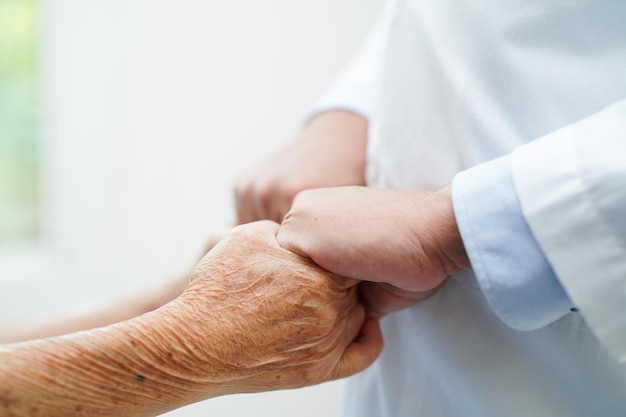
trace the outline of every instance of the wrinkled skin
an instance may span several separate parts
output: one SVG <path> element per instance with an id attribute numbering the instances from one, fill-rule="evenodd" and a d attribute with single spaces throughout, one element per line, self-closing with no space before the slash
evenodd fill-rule
<path id="1" fill-rule="evenodd" d="M 38 317 L 29 321 L 0 323 L 0 344 L 17 342 L 57 336 L 104 326 L 131 319 L 154 310 L 173 300 L 181 294 L 189 282 L 190 271 L 189 271 L 166 282 L 136 292 L 118 300 L 106 304 L 90 303 L 79 306 L 71 306 L 66 310 L 52 316 Z M 221 238 L 226 234 L 227 230 L 214 232 L 210 239 L 206 243 L 200 255 L 203 256 L 218 243 Z"/>
<path id="2" fill-rule="evenodd" d="M 357 281 L 328 273 L 304 258 L 282 249 L 276 241 L 277 224 L 265 221 L 240 226 L 230 233 L 201 260 L 182 295 L 159 309 L 130 320 L 110 326 L 65 336 L 0 347 L 0 415 L 42 417 L 81 415 L 93 417 L 134 416 L 153 416 L 187 404 L 226 394 L 264 391 L 310 385 L 354 374 L 370 365 L 382 350 L 382 337 L 377 320 L 365 317 L 364 307 L 357 302 Z"/>
<path id="3" fill-rule="evenodd" d="M 304 386 L 343 377 L 362 370 L 376 358 L 382 347 L 382 341 L 376 321 L 366 321 L 364 308 L 357 300 L 357 281 L 326 272 L 307 259 L 283 249 L 276 243 L 277 224 L 266 221 L 237 227 L 201 260 L 192 275 L 192 281 L 174 305 L 192 329 L 202 329 L 202 323 L 210 323 L 215 326 L 211 334 L 218 332 L 219 346 L 211 346 L 207 352 L 202 351 L 202 343 L 197 347 L 200 360 L 217 367 L 227 378 L 229 384 L 234 380 L 233 392 L 256 391 Z M 206 337 L 201 333 L 189 338 L 195 343 L 205 341 Z M 219 358 L 217 364 L 210 358 Z"/>

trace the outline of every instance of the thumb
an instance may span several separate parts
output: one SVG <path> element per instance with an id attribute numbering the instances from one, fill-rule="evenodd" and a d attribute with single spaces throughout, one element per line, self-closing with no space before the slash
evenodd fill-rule
<path id="1" fill-rule="evenodd" d="M 230 235 L 240 236 L 242 237 L 258 239 L 264 241 L 271 246 L 279 247 L 276 237 L 279 229 L 279 225 L 276 222 L 268 220 L 262 220 L 240 225 L 237 226 L 231 230 Z"/>
<path id="2" fill-rule="evenodd" d="M 340 361 L 333 372 L 332 379 L 338 379 L 350 376 L 367 368 L 376 360 L 382 351 L 384 343 L 379 321 L 376 317 L 371 316 L 366 318 L 359 336 L 347 347 Z"/>
<path id="3" fill-rule="evenodd" d="M 337 273 L 326 266 L 321 264 L 314 256 L 313 250 L 308 248 L 312 245 L 309 244 L 310 235 L 305 233 L 301 233 L 295 228 L 288 215 L 281 225 L 276 236 L 276 240 L 280 247 L 293 253 L 311 260 L 314 263 L 319 267 L 339 276 L 343 278 L 342 282 L 345 288 L 350 288 L 359 284 L 362 280 L 351 277 L 348 277 Z"/>
<path id="4" fill-rule="evenodd" d="M 304 257 L 311 258 L 308 252 L 304 247 L 304 243 L 305 237 L 303 233 L 298 233 L 296 227 L 291 220 L 288 213 L 280 227 L 276 236 L 276 239 L 278 243 L 282 248 Z"/>

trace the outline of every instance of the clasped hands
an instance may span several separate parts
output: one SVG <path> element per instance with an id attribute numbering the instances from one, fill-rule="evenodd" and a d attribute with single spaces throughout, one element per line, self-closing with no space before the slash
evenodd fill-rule
<path id="1" fill-rule="evenodd" d="M 449 186 L 438 191 L 373 189 L 364 187 L 366 121 L 348 112 L 327 112 L 313 120 L 291 146 L 236 186 L 238 224 L 199 261 L 183 294 L 156 310 L 117 324 L 67 336 L 8 346 L 0 357 L 0 369 L 14 381 L 6 395 L 7 407 L 25 416 L 35 403 L 40 415 L 68 415 L 79 409 L 92 416 L 129 415 L 152 415 L 193 402 L 225 394 L 262 391 L 305 386 L 351 375 L 368 367 L 381 353 L 383 341 L 377 318 L 406 307 L 433 295 L 450 274 L 469 265 L 454 216 Z"/>
<path id="2" fill-rule="evenodd" d="M 198 306 L 207 296 L 219 303 L 240 303 L 236 313 L 256 320 L 240 320 L 247 324 L 232 339 L 234 345 L 256 344 L 260 351 L 274 352 L 275 356 L 255 358 L 253 363 L 277 365 L 282 362 L 297 370 L 298 359 L 288 358 L 292 353 L 320 360 L 319 348 L 325 347 L 325 367 L 319 367 L 313 380 L 320 381 L 355 373 L 372 363 L 382 348 L 382 339 L 376 318 L 407 307 L 434 294 L 450 274 L 469 265 L 453 212 L 449 186 L 438 191 L 373 189 L 365 187 L 364 173 L 367 122 L 356 114 L 340 111 L 330 111 L 315 117 L 287 148 L 242 176 L 235 186 L 238 227 L 205 258 L 194 273 L 194 281 L 181 298 L 197 293 Z M 233 268 L 246 278 L 236 286 L 226 278 L 228 285 L 222 288 L 210 287 L 219 284 L 214 277 L 231 277 Z M 264 229 L 262 240 L 255 236 L 258 228 Z M 295 347 L 299 343 L 308 346 L 299 352 Z M 253 339 L 259 333 L 267 337 L 261 341 Z M 203 290 L 201 282 L 211 283 Z M 297 386 L 311 383 L 301 380 Z M 241 254 L 233 258 L 233 251 Z"/>
<path id="3" fill-rule="evenodd" d="M 310 190 L 298 194 L 290 211 L 286 214 L 277 237 L 279 243 L 283 248 L 310 258 L 321 267 L 331 272 L 364 281 L 360 284 L 361 299 L 371 316 L 380 317 L 410 306 L 433 295 L 451 274 L 469 266 L 469 262 L 456 223 L 452 206 L 449 186 L 438 191 L 383 189 L 351 186 Z"/>
<path id="4" fill-rule="evenodd" d="M 363 369 L 373 362 L 382 348 L 382 338 L 376 317 L 404 308 L 433 294 L 450 274 L 464 266 L 464 251 L 455 224 L 448 224 L 452 215 L 448 189 L 432 192 L 370 189 L 365 187 L 340 187 L 311 190 L 299 193 L 281 225 L 271 221 L 260 221 L 238 226 L 216 245 L 199 263 L 192 276 L 192 282 L 173 304 L 176 318 L 184 321 L 186 329 L 201 329 L 186 340 L 206 340 L 202 323 L 221 323 L 212 339 L 221 342 L 207 352 L 200 350 L 198 363 L 212 364 L 208 369 L 220 369 L 219 375 L 227 375 L 220 385 L 224 393 L 254 391 L 303 386 L 351 375 Z"/>
<path id="5" fill-rule="evenodd" d="M 302 386 L 350 375 L 363 369 L 373 362 L 382 349 L 382 338 L 377 318 L 409 306 L 434 294 L 449 275 L 469 265 L 453 212 L 449 186 L 437 191 L 376 189 L 364 187 L 365 135 L 366 125 L 362 118 L 346 112 L 329 112 L 315 119 L 289 147 L 239 181 L 235 191 L 239 226 L 218 243 L 196 267 L 191 284 L 173 304 L 176 319 L 184 318 L 184 329 L 200 329 L 186 340 L 206 340 L 202 323 L 219 323 L 215 340 L 220 342 L 216 349 L 199 349 L 199 363 L 213 363 L 208 369 L 220 369 L 219 375 L 228 375 L 219 385 L 227 393 Z"/>

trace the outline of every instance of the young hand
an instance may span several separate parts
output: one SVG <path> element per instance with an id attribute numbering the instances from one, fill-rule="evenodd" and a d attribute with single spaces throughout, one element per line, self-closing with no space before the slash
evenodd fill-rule
<path id="1" fill-rule="evenodd" d="M 296 198 L 279 231 L 278 240 L 282 247 L 309 257 L 320 266 L 337 274 L 387 285 L 378 286 L 363 283 L 362 294 L 371 310 L 378 315 L 386 314 L 428 297 L 436 291 L 450 274 L 470 265 L 457 228 L 448 187 L 436 192 L 421 190 L 377 189 L 361 187 L 338 187 L 301 192 Z"/>
<path id="2" fill-rule="evenodd" d="M 344 185 L 364 185 L 364 174 L 367 121 L 361 117 L 347 111 L 329 111 L 316 116 L 294 141 L 287 146 L 284 150 L 247 173 L 238 180 L 235 187 L 235 200 L 239 224 L 266 219 L 280 222 L 291 206 L 292 200 L 298 192 L 308 189 Z"/>

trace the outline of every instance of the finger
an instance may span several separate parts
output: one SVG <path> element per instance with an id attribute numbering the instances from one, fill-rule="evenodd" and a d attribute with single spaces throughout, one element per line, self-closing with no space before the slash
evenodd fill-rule
<path id="1" fill-rule="evenodd" d="M 363 282 L 359 289 L 361 300 L 364 304 L 369 315 L 381 317 L 389 314 L 409 307 L 430 297 L 437 292 L 440 286 L 434 288 L 426 291 L 407 291 L 387 283 Z"/>
<path id="2" fill-rule="evenodd" d="M 250 209 L 251 205 L 251 194 L 252 192 L 249 186 L 238 186 L 235 191 L 235 202 L 237 217 L 237 224 L 244 224 L 253 221 L 253 217 Z"/>
<path id="3" fill-rule="evenodd" d="M 342 283 L 345 289 L 350 289 L 354 287 L 355 287 L 362 282 L 361 280 L 349 277 L 345 277 L 341 276 L 343 278 L 343 282 Z M 336 275 L 339 276 L 341 275 Z"/>
<path id="4" fill-rule="evenodd" d="M 285 193 L 281 193 L 278 197 L 273 203 L 269 209 L 270 214 L 269 218 L 281 224 L 284 218 L 291 208 L 292 198 Z"/>
<path id="5" fill-rule="evenodd" d="M 285 216 L 277 234 L 276 239 L 279 245 L 284 249 L 301 256 L 310 259 L 315 262 L 307 250 L 302 247 L 307 247 L 306 239 L 310 236 L 305 236 L 305 233 L 300 233 L 294 224 L 294 220 L 298 215 L 294 211 L 290 211 Z M 344 278 L 344 288 L 350 288 L 358 284 L 362 281 L 356 278 L 346 277 L 333 271 L 328 269 L 321 265 L 317 264 L 320 267 L 326 270 Z"/>
<path id="6" fill-rule="evenodd" d="M 271 220 L 267 215 L 267 203 L 266 205 L 267 198 L 266 191 L 263 191 L 257 183 L 257 185 L 254 190 L 250 203 L 249 210 L 252 216 L 251 221 L 266 220 Z"/>
<path id="7" fill-rule="evenodd" d="M 285 249 L 304 257 L 311 258 L 307 252 L 303 247 L 304 241 L 307 236 L 306 234 L 299 231 L 301 222 L 297 220 L 300 217 L 297 212 L 292 209 L 287 212 L 283 218 L 276 238 L 280 246 Z"/>
<path id="8" fill-rule="evenodd" d="M 279 225 L 275 222 L 268 220 L 262 220 L 244 224 L 235 227 L 232 231 L 233 234 L 257 239 L 261 239 L 270 245 L 275 247 L 280 248 L 276 240 L 276 234 L 278 233 Z"/>
<path id="9" fill-rule="evenodd" d="M 374 317 L 368 317 L 365 321 L 358 337 L 346 349 L 343 355 L 332 374 L 331 379 L 340 379 L 354 374 L 363 370 L 372 364 L 378 357 L 382 351 L 384 343 L 382 333 L 378 319 Z"/>
<path id="10" fill-rule="evenodd" d="M 277 223 L 270 220 L 262 220 L 240 225 L 234 228 L 232 232 L 236 234 L 240 234 L 252 236 L 263 239 L 269 245 L 285 251 L 279 244 L 277 239 L 280 227 Z M 331 274 L 336 278 L 336 281 L 339 285 L 339 289 L 349 289 L 357 286 L 360 282 L 360 280 L 335 274 Z M 305 255 L 294 253 L 307 259 L 307 262 L 314 264 L 312 260 Z"/>
<path id="11" fill-rule="evenodd" d="M 340 341 L 343 345 L 347 347 L 351 343 L 357 338 L 363 326 L 366 316 L 366 311 L 363 305 L 357 302 L 356 302 L 354 306 L 350 311 L 343 331 L 341 336 Z"/>
<path id="12" fill-rule="evenodd" d="M 289 210 L 282 220 L 281 226 L 276 238 L 281 247 L 292 252 L 306 257 L 310 257 L 305 249 L 303 248 L 305 235 L 298 232 L 297 222 L 293 220 L 299 216 L 293 210 Z"/>

